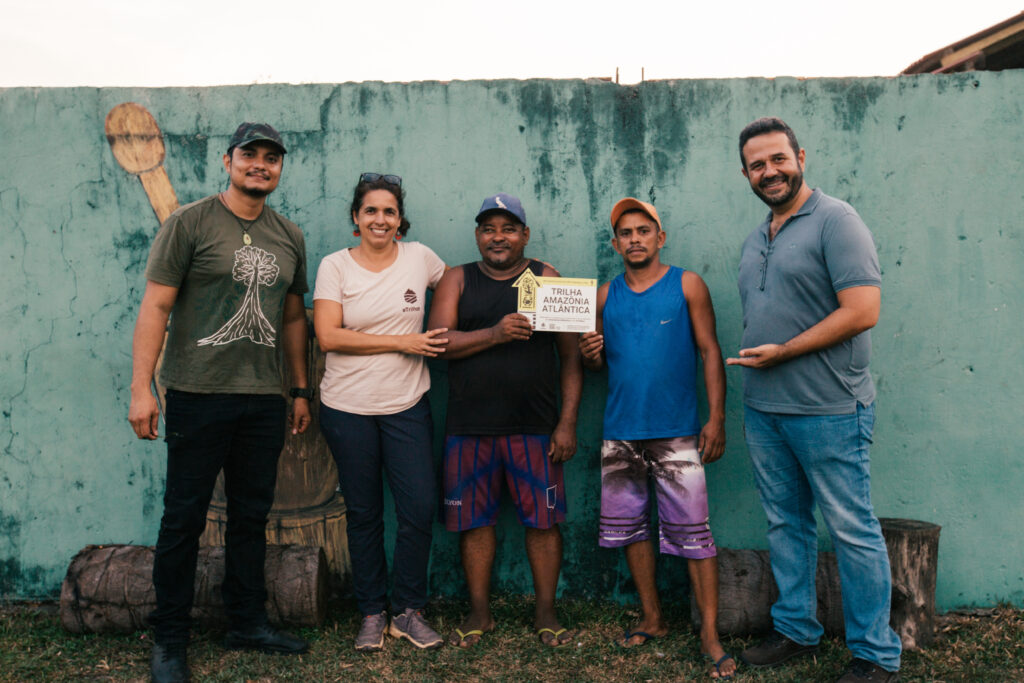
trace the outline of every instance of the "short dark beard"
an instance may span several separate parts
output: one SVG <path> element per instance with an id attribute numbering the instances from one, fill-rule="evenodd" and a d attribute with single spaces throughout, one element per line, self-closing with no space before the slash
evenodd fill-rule
<path id="1" fill-rule="evenodd" d="M 628 255 L 623 260 L 625 267 L 630 270 L 642 270 L 652 263 L 655 255 L 648 253 L 645 259 L 639 262 L 633 262 L 628 259 Z"/>
<path id="2" fill-rule="evenodd" d="M 253 198 L 263 198 L 269 195 L 272 191 L 254 188 L 245 187 L 239 188 L 243 194 Z"/>
<path id="3" fill-rule="evenodd" d="M 776 207 L 784 205 L 798 195 L 803 185 L 803 177 L 802 172 L 798 172 L 787 177 L 786 181 L 789 191 L 776 197 L 770 197 L 763 193 L 759 187 L 752 186 L 753 191 L 764 203 L 770 207 Z"/>

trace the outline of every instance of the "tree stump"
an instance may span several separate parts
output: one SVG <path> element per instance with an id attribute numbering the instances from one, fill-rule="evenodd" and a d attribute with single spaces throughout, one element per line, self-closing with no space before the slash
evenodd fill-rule
<path id="1" fill-rule="evenodd" d="M 311 423 L 303 434 L 292 435 L 289 426 L 279 462 L 273 507 L 270 511 L 266 535 L 268 543 L 320 546 L 324 549 L 331 575 L 339 584 L 350 571 L 350 557 L 347 544 L 346 507 L 343 499 L 337 491 L 338 482 L 336 468 L 319 425 L 319 391 L 310 402 Z M 199 542 L 204 546 L 223 546 L 227 518 L 223 474 L 219 474 L 207 516 L 207 525 Z M 311 325 L 307 358 L 311 387 L 317 387 L 325 369 L 325 355 L 319 350 Z M 311 322 L 311 311 L 307 310 L 307 320 Z M 286 379 L 285 386 L 292 386 L 290 379 Z"/>
<path id="2" fill-rule="evenodd" d="M 718 548 L 719 592 L 718 630 L 720 634 L 743 634 L 760 632 L 771 625 L 770 607 L 777 598 L 778 593 L 770 568 L 768 551 L 760 550 Z M 690 595 L 691 619 L 698 631 L 702 621 L 695 599 Z"/>
<path id="3" fill-rule="evenodd" d="M 893 588 L 890 624 L 900 637 L 906 650 L 921 649 L 931 643 L 934 633 L 935 596 L 939 526 L 921 521 L 884 518 L 880 521 L 890 560 Z M 719 606 L 718 629 L 721 634 L 742 635 L 769 631 L 772 627 L 770 608 L 779 595 L 771 570 L 768 550 L 734 550 L 718 548 L 719 577 Z M 817 617 L 828 635 L 841 636 L 845 633 L 840 584 L 835 554 L 831 552 L 820 552 L 816 571 Z M 698 629 L 701 622 L 695 600 L 691 599 L 691 620 Z"/>
<path id="4" fill-rule="evenodd" d="M 720 634 L 743 635 L 770 631 L 772 627 L 770 608 L 779 595 L 771 570 L 768 551 L 718 548 L 719 585 L 719 609 L 717 625 Z M 837 566 L 834 553 L 819 553 L 816 575 L 817 599 L 817 618 L 828 634 L 843 634 L 843 613 Z M 701 619 L 695 600 L 690 597 L 691 619 L 696 628 L 700 629 Z"/>
<path id="5" fill-rule="evenodd" d="M 893 586 L 890 624 L 899 635 L 906 651 L 924 648 L 931 644 L 934 636 L 935 604 L 938 546 L 941 526 L 921 521 L 881 517 L 880 521 L 890 560 Z"/>
<path id="6" fill-rule="evenodd" d="M 82 549 L 71 562 L 62 586 L 60 604 L 61 621 L 65 629 L 73 633 L 130 632 L 147 628 L 147 617 L 156 605 L 152 576 L 154 547 L 123 545 L 91 546 Z M 325 619 L 328 588 L 327 561 L 321 548 L 295 545 L 272 545 L 267 547 L 265 566 L 268 619 L 277 626 L 310 627 L 322 625 Z M 220 589 L 224 576 L 224 547 L 205 547 L 200 549 L 196 572 L 194 605 L 191 614 L 194 621 L 207 626 L 226 626 Z"/>

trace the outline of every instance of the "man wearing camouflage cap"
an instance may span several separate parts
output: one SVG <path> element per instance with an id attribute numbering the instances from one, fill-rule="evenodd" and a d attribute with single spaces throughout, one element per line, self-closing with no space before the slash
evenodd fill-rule
<path id="1" fill-rule="evenodd" d="M 186 655 L 199 540 L 218 473 L 223 469 L 227 502 L 226 559 L 222 592 L 229 623 L 226 647 L 292 654 L 306 652 L 307 642 L 269 626 L 265 610 L 265 529 L 274 494 L 278 461 L 287 428 L 281 360 L 288 363 L 294 401 L 290 425 L 293 434 L 304 431 L 310 423 L 306 367 L 307 327 L 303 297 L 307 287 L 304 237 L 298 227 L 265 205 L 266 197 L 278 186 L 286 150 L 276 129 L 266 124 L 242 123 L 231 138 L 223 161 L 230 183 L 225 191 L 179 208 L 164 222 L 154 239 L 146 269 L 147 282 L 133 338 L 133 368 L 129 421 L 139 439 L 157 439 L 159 407 L 151 387 L 166 328 L 168 333 L 159 380 L 166 389 L 166 438 L 168 454 L 164 507 L 154 561 L 153 576 L 157 606 L 149 618 L 155 632 L 151 670 L 154 681 L 186 681 L 189 677 Z"/>

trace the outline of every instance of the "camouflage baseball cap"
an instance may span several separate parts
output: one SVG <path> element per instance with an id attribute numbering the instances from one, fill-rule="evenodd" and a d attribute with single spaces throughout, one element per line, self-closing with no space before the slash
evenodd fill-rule
<path id="1" fill-rule="evenodd" d="M 229 155 L 235 147 L 244 146 L 254 142 L 261 141 L 269 142 L 277 146 L 280 150 L 282 154 L 288 152 L 284 146 L 278 131 L 268 124 L 264 123 L 244 122 L 236 129 L 229 143 L 228 150 Z"/>

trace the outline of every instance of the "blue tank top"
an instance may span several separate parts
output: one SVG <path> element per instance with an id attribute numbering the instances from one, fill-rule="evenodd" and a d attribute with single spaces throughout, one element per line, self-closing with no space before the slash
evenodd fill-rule
<path id="1" fill-rule="evenodd" d="M 610 284 L 603 312 L 603 332 L 609 383 L 604 422 L 604 440 L 633 440 L 690 436 L 701 432 L 697 406 L 696 377 L 697 356 L 688 309 L 681 285 L 682 269 L 672 266 L 660 280 L 643 292 L 637 293 L 630 289 L 623 275 L 618 275 Z"/>

